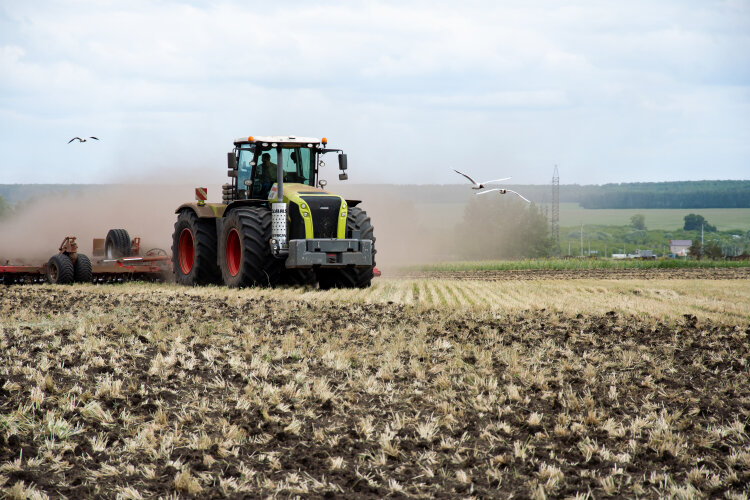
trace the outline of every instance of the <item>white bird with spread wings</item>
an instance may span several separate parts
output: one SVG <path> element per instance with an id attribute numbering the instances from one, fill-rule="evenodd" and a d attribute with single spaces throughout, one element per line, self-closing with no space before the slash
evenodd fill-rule
<path id="1" fill-rule="evenodd" d="M 530 201 L 519 193 L 515 191 L 509 189 L 501 188 L 494 188 L 496 189 L 491 189 L 484 191 L 476 193 L 476 195 L 480 195 L 496 191 L 500 194 L 502 194 L 511 193 L 516 195 L 525 201 L 525 202 L 530 203 Z"/>
<path id="2" fill-rule="evenodd" d="M 486 185 L 503 181 L 511 179 L 511 177 L 502 178 L 488 181 L 480 182 L 475 181 L 473 178 L 466 174 L 454 169 L 455 172 L 463 176 L 467 179 L 473 184 L 472 189 L 485 189 Z"/>

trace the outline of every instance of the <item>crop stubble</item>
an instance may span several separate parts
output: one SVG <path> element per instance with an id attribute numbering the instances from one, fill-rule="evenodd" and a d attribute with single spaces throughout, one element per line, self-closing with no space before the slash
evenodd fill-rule
<path id="1" fill-rule="evenodd" d="M 747 496 L 750 479 L 750 454 L 746 423 L 750 414 L 748 315 L 717 316 L 712 310 L 680 315 L 680 303 L 701 303 L 676 284 L 628 282 L 620 285 L 578 281 L 564 292 L 588 297 L 625 290 L 622 306 L 612 310 L 554 310 L 524 305 L 523 286 L 470 282 L 385 280 L 370 291 L 349 295 L 344 291 L 190 289 L 151 285 L 0 288 L 2 325 L 0 342 L 0 486 L 8 496 L 32 494 L 134 498 L 171 495 L 207 497 L 252 495 L 488 497 L 515 494 L 522 497 L 593 495 L 658 497 Z M 644 295 L 669 302 L 678 310 L 671 318 L 645 314 Z M 715 282 L 716 290 L 736 287 L 747 298 L 747 285 L 738 281 Z M 524 285 L 543 297 L 553 287 L 548 283 L 529 281 Z M 722 299 L 732 302 L 737 295 L 729 292 Z"/>

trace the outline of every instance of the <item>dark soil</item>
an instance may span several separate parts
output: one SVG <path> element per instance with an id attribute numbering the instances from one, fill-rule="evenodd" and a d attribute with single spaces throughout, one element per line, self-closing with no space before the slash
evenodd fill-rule
<path id="1" fill-rule="evenodd" d="M 719 497 L 750 494 L 750 441 L 746 424 L 750 416 L 750 325 L 707 324 L 688 314 L 670 325 L 655 319 L 617 315 L 575 316 L 535 309 L 511 314 L 456 312 L 388 304 L 348 304 L 275 297 L 257 292 L 130 285 L 126 287 L 0 287 L 0 493 L 43 492 L 51 498 L 185 496 L 198 498 L 288 496 L 337 498 L 403 496 L 450 498 L 607 496 L 661 498 L 667 496 Z"/>

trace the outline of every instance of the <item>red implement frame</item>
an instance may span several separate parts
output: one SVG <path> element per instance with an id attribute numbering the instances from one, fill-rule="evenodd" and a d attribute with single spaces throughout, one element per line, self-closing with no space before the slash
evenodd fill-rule
<path id="1" fill-rule="evenodd" d="M 139 256 L 140 250 L 140 238 L 134 238 L 131 247 L 131 256 L 112 260 L 100 259 L 92 261 L 93 282 L 117 282 L 127 280 L 142 280 L 149 281 L 166 280 L 171 274 L 171 258 L 167 255 L 153 255 L 149 253 L 144 256 Z M 7 260 L 4 265 L 0 265 L 0 284 L 29 283 L 41 283 L 46 281 L 48 263 L 37 265 L 12 265 Z M 68 255 L 74 263 L 78 254 L 78 247 L 75 236 L 67 236 L 58 248 L 58 252 Z M 103 240 L 95 239 L 93 247 L 94 255 L 100 254 L 97 250 L 97 243 Z"/>

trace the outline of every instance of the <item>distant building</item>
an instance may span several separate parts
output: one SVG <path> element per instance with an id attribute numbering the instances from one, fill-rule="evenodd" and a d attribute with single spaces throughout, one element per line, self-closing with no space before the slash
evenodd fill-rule
<path id="1" fill-rule="evenodd" d="M 670 253 L 674 254 L 678 256 L 687 256 L 689 247 L 692 245 L 692 240 L 670 240 Z"/>

